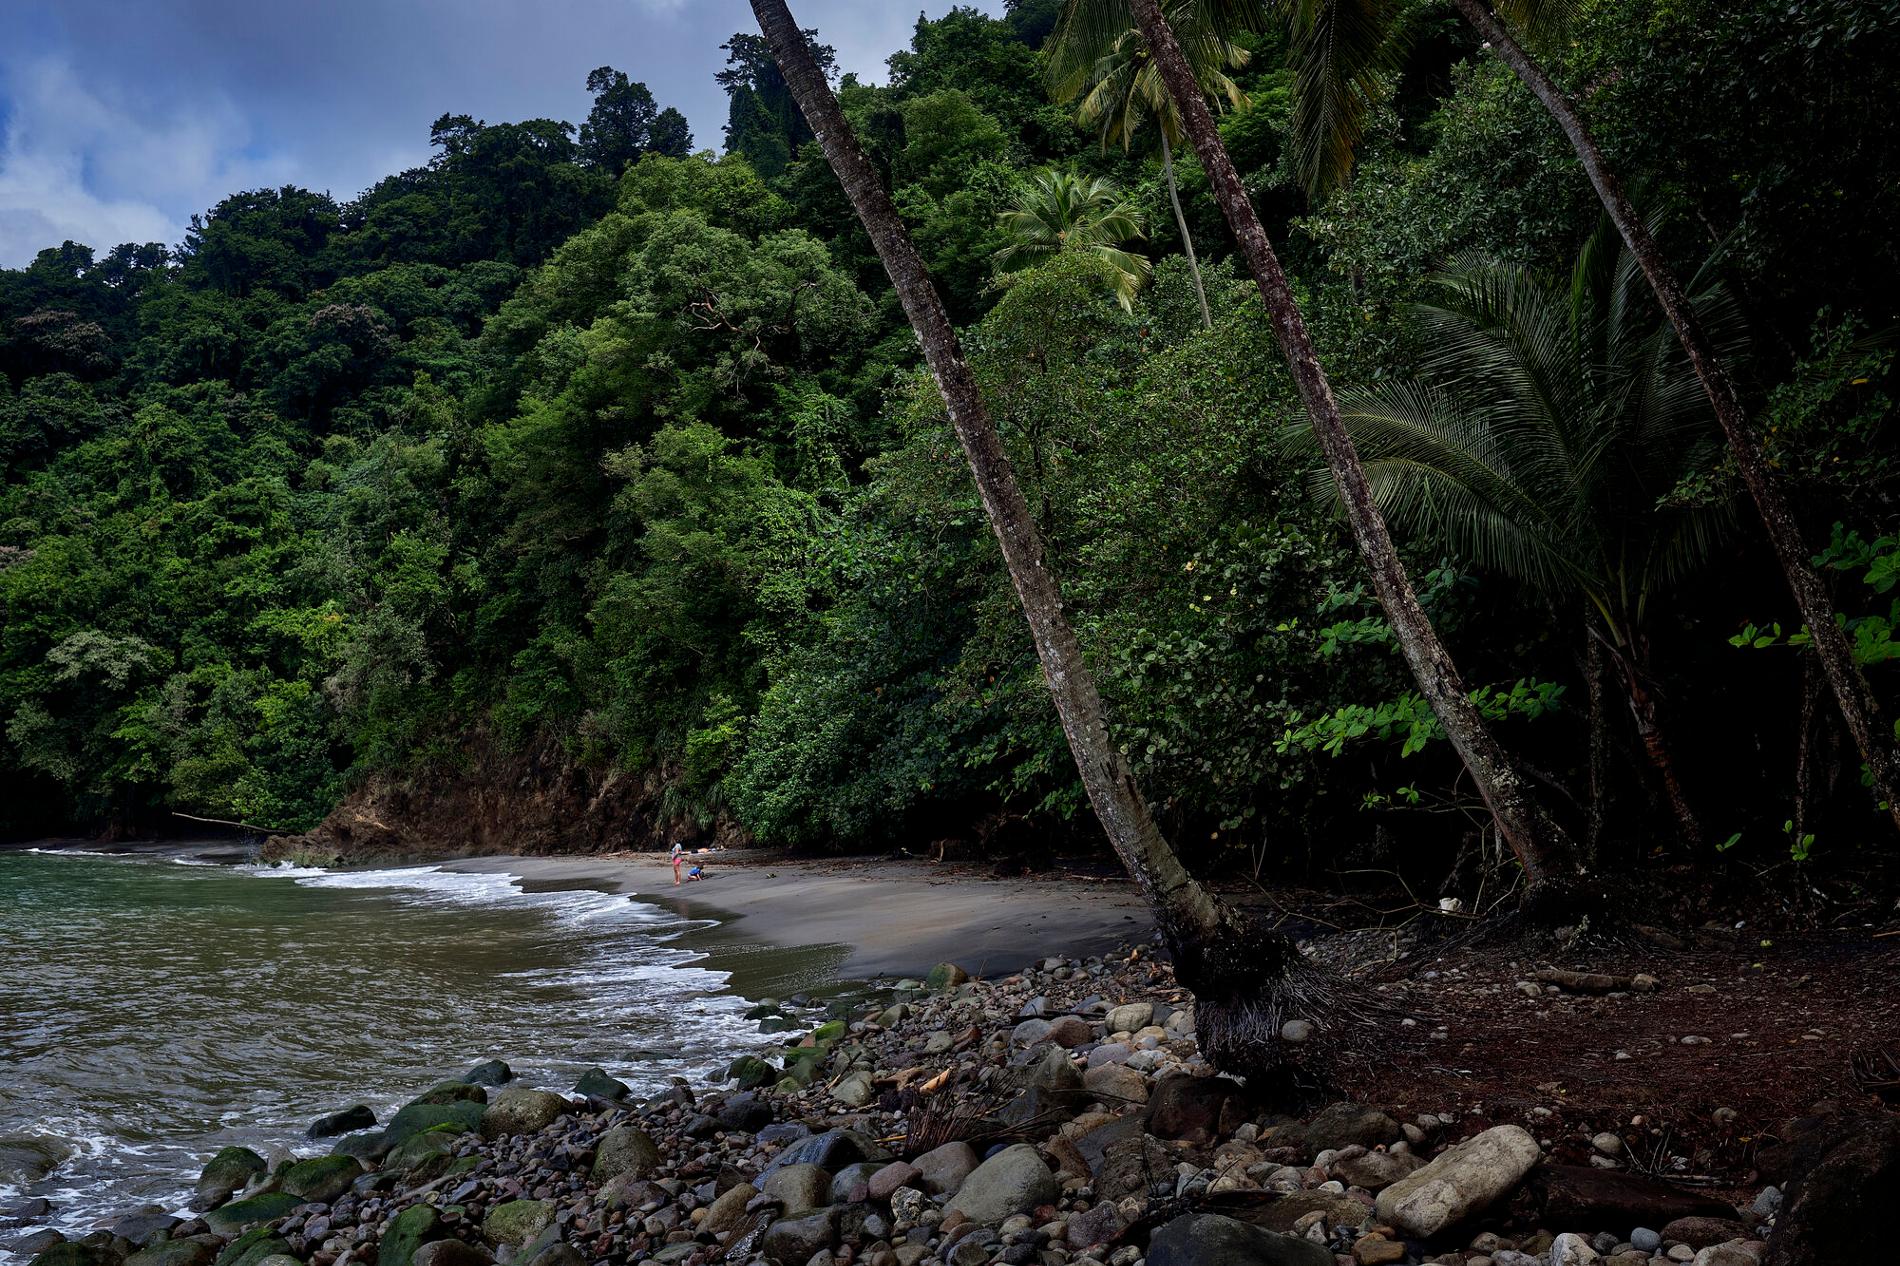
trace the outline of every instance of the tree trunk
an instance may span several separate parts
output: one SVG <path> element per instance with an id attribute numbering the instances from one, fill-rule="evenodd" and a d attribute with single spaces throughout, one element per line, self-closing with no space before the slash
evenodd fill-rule
<path id="1" fill-rule="evenodd" d="M 1485 724 L 1450 658 L 1424 613 L 1392 541 L 1288 283 L 1251 202 L 1223 146 L 1212 115 L 1156 0 L 1130 0 L 1132 13 L 1147 42 L 1219 202 L 1254 277 L 1339 491 L 1353 534 L 1371 572 L 1374 588 L 1419 688 L 1464 763 L 1506 841 L 1524 868 L 1529 889 L 1561 886 L 1581 873 L 1573 844 L 1531 796 L 1524 779 Z"/>
<path id="2" fill-rule="evenodd" d="M 1672 745 L 1666 737 L 1659 705 L 1648 684 L 1648 674 L 1629 654 L 1619 649 L 1612 652 L 1624 681 L 1626 696 L 1645 755 L 1657 777 L 1683 839 L 1695 853 L 1700 854 L 1704 840 L 1699 821 L 1691 807 L 1675 764 Z"/>
<path id="3" fill-rule="evenodd" d="M 1880 709 L 1857 662 L 1821 578 L 1811 564 L 1792 511 L 1767 468 L 1731 379 L 1720 363 L 1682 287 L 1603 156 L 1572 101 L 1518 43 L 1484 0 L 1453 0 L 1460 13 L 1554 117 L 1570 141 L 1600 199 L 1647 278 L 1707 394 L 1742 479 L 1754 501 L 1848 729 L 1872 775 L 1875 796 L 1900 827 L 1900 758 L 1882 723 Z"/>
<path id="4" fill-rule="evenodd" d="M 1163 164 L 1173 212 L 1195 287 L 1204 330 L 1212 330 L 1211 316 L 1202 274 L 1191 235 L 1181 206 L 1172 155 L 1172 144 L 1164 135 L 1162 139 Z"/>
<path id="5" fill-rule="evenodd" d="M 1604 693 L 1602 653 L 1598 638 L 1587 633 L 1585 659 L 1582 669 L 1586 682 L 1588 717 L 1588 799 L 1585 860 L 1592 866 L 1601 865 L 1601 852 L 1607 819 L 1608 785 L 1610 773 L 1609 738 Z"/>
<path id="6" fill-rule="evenodd" d="M 1164 839 L 1109 729 L 1105 710 L 1067 617 L 1041 538 L 943 304 L 883 185 L 851 132 L 784 0 L 752 0 L 752 9 L 792 92 L 886 268 L 919 341 L 966 456 L 1032 633 L 1049 688 L 1086 792 L 1113 848 L 1142 890 L 1173 953 L 1180 978 L 1196 993 L 1201 1014 L 1222 1011 L 1240 1017 L 1228 1040 L 1202 1041 L 1206 1056 L 1219 1067 L 1244 1073 L 1272 1071 L 1284 1062 L 1278 1031 L 1283 1019 L 1299 1017 L 1322 1023 L 1322 1034 L 1346 1027 L 1326 1014 L 1336 984 L 1281 933 L 1220 903 L 1190 875 Z"/>

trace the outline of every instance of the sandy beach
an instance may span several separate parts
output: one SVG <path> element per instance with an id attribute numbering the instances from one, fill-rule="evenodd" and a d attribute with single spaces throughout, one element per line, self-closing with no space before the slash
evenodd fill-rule
<path id="1" fill-rule="evenodd" d="M 983 976 L 1007 973 L 1051 954 L 1089 955 L 1147 936 L 1152 923 L 1133 884 L 1056 878 L 1017 880 L 950 872 L 922 861 L 845 859 L 793 861 L 753 854 L 717 854 L 700 858 L 706 865 L 706 879 L 676 888 L 664 858 L 642 853 L 576 858 L 491 856 L 438 863 L 449 869 L 515 875 L 525 884 L 593 885 L 657 903 L 689 917 L 720 919 L 720 933 L 781 947 L 836 946 L 839 952 L 833 970 L 843 978 L 920 975 L 939 961 L 954 961 Z"/>

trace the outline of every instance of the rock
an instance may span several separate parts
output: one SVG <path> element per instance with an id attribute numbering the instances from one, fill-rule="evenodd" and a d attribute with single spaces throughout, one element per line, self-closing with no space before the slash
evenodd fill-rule
<path id="1" fill-rule="evenodd" d="M 412 1266 L 412 1259 L 424 1244 L 441 1238 L 447 1234 L 435 1209 L 428 1204 L 416 1204 L 397 1214 L 383 1234 L 377 1258 L 377 1266 Z"/>
<path id="2" fill-rule="evenodd" d="M 21 1257 L 35 1258 L 56 1246 L 65 1242 L 65 1237 L 58 1231 L 50 1228 L 46 1228 L 28 1233 L 10 1241 L 5 1242 L 3 1246 L 9 1251 Z"/>
<path id="3" fill-rule="evenodd" d="M 702 1224 L 702 1229 L 716 1235 L 722 1235 L 740 1225 L 744 1221 L 747 1205 L 757 1194 L 754 1188 L 748 1184 L 741 1183 L 720 1194 L 712 1203 Z"/>
<path id="4" fill-rule="evenodd" d="M 1621 1171 L 1605 1171 L 1587 1167 L 1549 1164 L 1539 1168 L 1531 1179 L 1531 1188 L 1544 1225 L 1621 1226 L 1661 1226 L 1678 1218 L 1698 1216 L 1729 1216 L 1734 1211 L 1717 1198 L 1673 1186 L 1661 1180 Z"/>
<path id="5" fill-rule="evenodd" d="M 364 1166 L 354 1157 L 330 1155 L 297 1162 L 284 1171 L 280 1179 L 281 1190 L 308 1203 L 333 1204 L 365 1170 Z"/>
<path id="6" fill-rule="evenodd" d="M 561 1116 L 573 1110 L 566 1097 L 547 1091 L 525 1088 L 510 1088 L 499 1093 L 481 1114 L 478 1127 L 484 1139 L 494 1139 L 514 1135 L 537 1133 L 551 1125 Z"/>
<path id="7" fill-rule="evenodd" d="M 913 1162 L 919 1173 L 921 1189 L 933 1195 L 951 1195 L 958 1191 L 969 1176 L 979 1165 L 980 1159 L 968 1142 L 955 1141 L 942 1145 L 917 1157 Z"/>
<path id="8" fill-rule="evenodd" d="M 1410 1153 L 1370 1152 L 1335 1162 L 1333 1174 L 1350 1185 L 1376 1192 L 1400 1180 L 1420 1168 L 1424 1162 Z"/>
<path id="9" fill-rule="evenodd" d="M 238 1237 L 223 1248 L 214 1261 L 214 1266 L 258 1266 L 269 1257 L 288 1252 L 288 1243 L 268 1226 L 259 1226 Z"/>
<path id="10" fill-rule="evenodd" d="M 1361 1266 L 1393 1266 L 1397 1263 L 1403 1263 L 1408 1253 L 1403 1243 L 1390 1240 L 1380 1235 L 1374 1234 L 1361 1237 L 1353 1243 L 1352 1259 Z"/>
<path id="11" fill-rule="evenodd" d="M 241 1190 L 255 1177 L 263 1175 L 268 1168 L 262 1157 L 248 1148 L 234 1146 L 222 1149 L 204 1166 L 195 1188 L 196 1208 L 203 1211 L 225 1203 L 232 1195 Z"/>
<path id="12" fill-rule="evenodd" d="M 1368 1220 L 1371 1210 L 1364 1204 L 1348 1195 L 1315 1190 L 1303 1190 L 1260 1201 L 1263 1193 L 1243 1193 L 1251 1200 L 1240 1208 L 1221 1207 L 1219 1211 L 1275 1232 L 1292 1232 L 1295 1223 L 1315 1212 L 1327 1227 L 1357 1228 Z"/>
<path id="13" fill-rule="evenodd" d="M 43 1251 L 33 1258 L 29 1266 L 119 1266 L 120 1258 L 109 1246 L 62 1241 Z"/>
<path id="14" fill-rule="evenodd" d="M 447 1125 L 460 1134 L 478 1130 L 488 1108 L 472 1101 L 457 1101 L 439 1105 L 413 1104 L 404 1107 L 394 1115 L 384 1130 L 384 1142 L 393 1150 L 414 1134 Z"/>
<path id="15" fill-rule="evenodd" d="M 273 1222 L 288 1215 L 290 1211 L 306 1201 L 288 1192 L 271 1192 L 232 1202 L 204 1214 L 204 1220 L 213 1233 L 227 1237 L 233 1236 L 256 1223 Z"/>
<path id="16" fill-rule="evenodd" d="M 834 1100 L 849 1107 L 864 1107 L 877 1097 L 871 1073 L 863 1071 L 858 1071 L 849 1074 L 840 1080 L 831 1090 L 831 1095 Z"/>
<path id="17" fill-rule="evenodd" d="M 1334 1266 L 1333 1254 L 1324 1247 L 1307 1240 L 1279 1234 L 1216 1214 L 1190 1213 L 1174 1219 L 1153 1233 L 1146 1256 L 1147 1266 Z"/>
<path id="18" fill-rule="evenodd" d="M 1762 1266 L 1792 1266 L 1812 1262 L 1872 1262 L 1893 1256 L 1893 1233 L 1885 1215 L 1900 1207 L 1900 1119 L 1889 1115 L 1856 1125 L 1817 1150 L 1820 1158 L 1786 1185 L 1783 1206 L 1768 1242 Z"/>
<path id="19" fill-rule="evenodd" d="M 1228 1133 L 1249 1115 L 1247 1099 L 1241 1085 L 1227 1078 L 1179 1075 L 1161 1078 L 1150 1087 L 1145 1121 L 1147 1132 L 1160 1138 L 1206 1143 L 1217 1135 Z"/>
<path id="20" fill-rule="evenodd" d="M 806 1163 L 786 1166 L 766 1175 L 759 1189 L 762 1194 L 780 1203 L 785 1217 L 797 1217 L 827 1205 L 831 1186 L 831 1176 L 819 1165 Z"/>
<path id="21" fill-rule="evenodd" d="M 1756 1217 L 1764 1219 L 1773 1218 L 1778 1214 L 1783 1203 L 1783 1193 L 1776 1187 L 1771 1184 L 1758 1193 L 1750 1208 Z"/>
<path id="22" fill-rule="evenodd" d="M 1134 1033 L 1148 1025 L 1153 1016 L 1154 1009 L 1152 1003 L 1139 1002 L 1121 1005 L 1110 1010 L 1105 1018 L 1105 1026 L 1108 1033 Z"/>
<path id="23" fill-rule="evenodd" d="M 911 1185 L 921 1180 L 923 1171 L 908 1162 L 896 1161 L 883 1166 L 870 1176 L 867 1185 L 870 1198 L 879 1201 L 887 1201 L 898 1188 Z"/>
<path id="24" fill-rule="evenodd" d="M 30 1182 L 43 1178 L 72 1155 L 72 1148 L 59 1140 L 41 1137 L 0 1135 L 0 1184 L 22 1181 Z"/>
<path id="25" fill-rule="evenodd" d="M 620 1125 L 609 1130 L 598 1140 L 592 1178 L 600 1184 L 628 1174 L 643 1177 L 659 1166 L 662 1157 L 658 1148 L 646 1131 L 631 1125 Z"/>
<path id="26" fill-rule="evenodd" d="M 1095 1038 L 1093 1027 L 1086 1021 L 1076 1016 L 1061 1016 L 1052 1022 L 1048 1035 L 1050 1041 L 1065 1049 L 1072 1049 L 1086 1044 Z"/>
<path id="27" fill-rule="evenodd" d="M 1033 1046 L 1048 1039 L 1053 1027 L 1050 1021 L 1039 1018 L 1031 1018 L 1020 1021 L 1011 1032 L 1011 1044 L 1026 1047 Z"/>
<path id="28" fill-rule="evenodd" d="M 1142 1104 L 1149 1100 L 1148 1081 L 1142 1074 L 1124 1064 L 1110 1064 L 1088 1070 L 1084 1075 L 1084 1084 L 1090 1096 L 1109 1101 L 1112 1107 L 1115 1102 Z"/>
<path id="29" fill-rule="evenodd" d="M 1645 1227 L 1638 1227 L 1631 1232 L 1630 1241 L 1632 1248 L 1645 1253 L 1652 1253 L 1660 1248 L 1662 1240 L 1660 1233 L 1653 1229 Z"/>
<path id="30" fill-rule="evenodd" d="M 410 1266 L 487 1266 L 494 1261 L 493 1257 L 485 1248 L 452 1238 L 439 1240 L 423 1245 L 414 1251 Z"/>
<path id="31" fill-rule="evenodd" d="M 306 1131 L 306 1137 L 313 1139 L 326 1138 L 374 1128 L 377 1123 L 376 1115 L 368 1106 L 359 1104 L 324 1116 L 313 1122 Z"/>
<path id="32" fill-rule="evenodd" d="M 828 1198 L 823 1203 L 837 1205 L 863 1204 L 871 1199 L 870 1181 L 873 1176 L 886 1167 L 876 1162 L 861 1162 L 846 1166 L 831 1176 Z"/>
<path id="33" fill-rule="evenodd" d="M 1030 1212 L 1040 1205 L 1055 1203 L 1060 1196 L 1060 1188 L 1054 1176 L 1035 1149 L 1024 1143 L 1005 1148 L 976 1167 L 963 1182 L 946 1206 L 947 1210 L 960 1212 L 976 1223 L 996 1224 L 1013 1214 Z"/>
<path id="34" fill-rule="evenodd" d="M 814 1255 L 829 1248 L 834 1240 L 838 1210 L 826 1208 L 795 1218 L 787 1218 L 774 1222 L 768 1227 L 760 1244 L 765 1257 L 776 1266 L 807 1266 Z"/>
<path id="35" fill-rule="evenodd" d="M 750 1092 L 742 1092 L 727 1097 L 715 1114 L 718 1124 L 726 1130 L 754 1133 L 771 1123 L 774 1117 L 771 1105 Z"/>
<path id="36" fill-rule="evenodd" d="M 1068 1220 L 1065 1236 L 1067 1244 L 1078 1250 L 1111 1243 L 1131 1224 L 1117 1202 L 1101 1201 L 1082 1213 L 1072 1215 Z"/>
<path id="37" fill-rule="evenodd" d="M 1309 1042 L 1315 1033 L 1315 1026 L 1309 1021 L 1298 1019 L 1286 1021 L 1280 1028 L 1280 1037 L 1282 1041 L 1294 1044 Z"/>
<path id="38" fill-rule="evenodd" d="M 839 1128 L 804 1138 L 784 1148 L 767 1167 L 765 1173 L 794 1164 L 815 1164 L 831 1171 L 859 1161 L 882 1161 L 890 1159 L 888 1151 L 871 1138 L 855 1131 Z M 756 1187 L 763 1179 L 763 1174 L 753 1182 Z"/>
<path id="39" fill-rule="evenodd" d="M 931 992 L 938 993 L 949 992 L 969 981 L 970 977 L 964 969 L 952 963 L 940 963 L 931 969 L 925 979 L 925 988 Z"/>
<path id="40" fill-rule="evenodd" d="M 210 1266 L 218 1254 L 219 1242 L 215 1236 L 204 1235 L 164 1240 L 129 1256 L 123 1266 Z"/>
<path id="41" fill-rule="evenodd" d="M 1295 1127 L 1274 1136 L 1274 1143 L 1304 1148 L 1310 1154 L 1357 1145 L 1370 1149 L 1393 1142 L 1401 1136 L 1398 1123 L 1382 1111 L 1362 1104 L 1341 1102 L 1329 1106 L 1302 1127 Z"/>
<path id="42" fill-rule="evenodd" d="M 136 1246 L 142 1246 L 162 1235 L 167 1235 L 181 1223 L 181 1219 L 166 1212 L 160 1206 L 152 1205 L 127 1214 L 114 1220 L 110 1227 L 111 1234 Z"/>
<path id="43" fill-rule="evenodd" d="M 1536 1164 L 1542 1155 L 1535 1139 L 1517 1125 L 1499 1125 L 1452 1147 L 1424 1166 L 1380 1192 L 1375 1207 L 1378 1218 L 1413 1236 L 1430 1237 L 1484 1208 L 1513 1189 Z"/>
<path id="44" fill-rule="evenodd" d="M 1592 1266 L 1601 1259 L 1592 1244 L 1581 1235 L 1573 1233 L 1564 1233 L 1555 1237 L 1550 1250 L 1550 1266 Z"/>
<path id="45" fill-rule="evenodd" d="M 772 1065 L 757 1056 L 743 1055 L 734 1060 L 727 1070 L 728 1079 L 735 1081 L 742 1090 L 750 1090 L 763 1084 L 772 1078 L 774 1071 Z"/>
<path id="46" fill-rule="evenodd" d="M 594 1098 L 618 1102 L 627 1098 L 632 1089 L 626 1084 L 598 1067 L 594 1067 L 582 1074 L 573 1088 L 573 1092 L 585 1098 Z"/>
<path id="47" fill-rule="evenodd" d="M 463 1135 L 452 1127 L 442 1127 L 413 1135 L 387 1154 L 382 1166 L 388 1171 L 408 1175 L 410 1181 L 422 1181 L 446 1171 Z"/>
<path id="48" fill-rule="evenodd" d="M 1733 1218 L 1697 1216 L 1674 1219 L 1662 1228 L 1662 1237 L 1665 1242 L 1679 1242 L 1695 1249 L 1743 1237 L 1746 1230 Z"/>
<path id="49" fill-rule="evenodd" d="M 334 1155 L 351 1156 L 361 1161 L 368 1167 L 381 1163 L 392 1151 L 384 1131 L 377 1130 L 348 1135 L 336 1140 L 331 1149 Z"/>
<path id="50" fill-rule="evenodd" d="M 518 1249 L 524 1247 L 554 1224 L 556 1206 L 547 1200 L 524 1199 L 505 1202 L 492 1207 L 483 1220 L 482 1229 L 485 1238 L 492 1244 Z"/>
<path id="51" fill-rule="evenodd" d="M 1757 1266 L 1758 1260 L 1755 1253 L 1745 1248 L 1743 1240 L 1735 1240 L 1703 1248 L 1694 1257 L 1692 1266 Z"/>
<path id="52" fill-rule="evenodd" d="M 491 1088 L 503 1086 L 514 1080 L 514 1073 L 507 1063 L 498 1059 L 490 1059 L 471 1068 L 461 1079 L 464 1083 Z"/>
<path id="53" fill-rule="evenodd" d="M 414 1105 L 438 1105 L 462 1102 L 485 1104 L 489 1101 L 486 1089 L 472 1083 L 452 1081 L 438 1084 L 409 1102 Z"/>
<path id="54" fill-rule="evenodd" d="M 1110 1064 L 1126 1062 L 1134 1053 L 1134 1048 L 1123 1042 L 1112 1042 L 1096 1046 L 1088 1052 L 1087 1067 L 1093 1068 Z"/>

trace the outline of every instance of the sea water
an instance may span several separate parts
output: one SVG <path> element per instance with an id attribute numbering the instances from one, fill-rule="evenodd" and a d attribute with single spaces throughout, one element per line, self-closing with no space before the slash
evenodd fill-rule
<path id="1" fill-rule="evenodd" d="M 662 1087 L 673 1074 L 701 1079 L 760 1041 L 728 974 L 681 940 L 697 923 L 661 906 L 585 888 L 528 892 L 513 877 L 424 867 L 360 871 L 212 864 L 185 854 L 0 850 L 0 1213 L 30 1197 L 45 1197 L 55 1212 L 29 1222 L 79 1235 L 105 1218 L 149 1203 L 182 1212 L 202 1162 L 224 1145 L 327 1151 L 300 1136 L 315 1117 L 364 1102 L 382 1118 L 422 1090 L 492 1056 L 508 1060 L 524 1084 L 566 1091 L 584 1069 L 599 1065 L 641 1091 Z M 0 1225 L 0 1245 L 23 1233 Z"/>

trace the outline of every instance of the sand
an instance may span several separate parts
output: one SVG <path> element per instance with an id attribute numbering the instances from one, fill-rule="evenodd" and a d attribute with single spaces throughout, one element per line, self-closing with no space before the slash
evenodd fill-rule
<path id="1" fill-rule="evenodd" d="M 719 855 L 705 857 L 706 879 L 674 888 L 670 866 L 654 855 L 626 854 L 572 858 L 491 857 L 437 863 L 451 869 L 515 875 L 526 885 L 582 885 L 626 893 L 688 917 L 719 919 L 721 935 L 784 948 L 835 947 L 830 968 L 845 978 L 921 975 L 937 962 L 952 961 L 981 976 L 1011 972 L 1048 955 L 1092 955 L 1149 935 L 1152 922 L 1132 884 L 1043 877 L 1021 880 L 948 872 L 923 861 L 842 859 L 812 862 Z"/>

